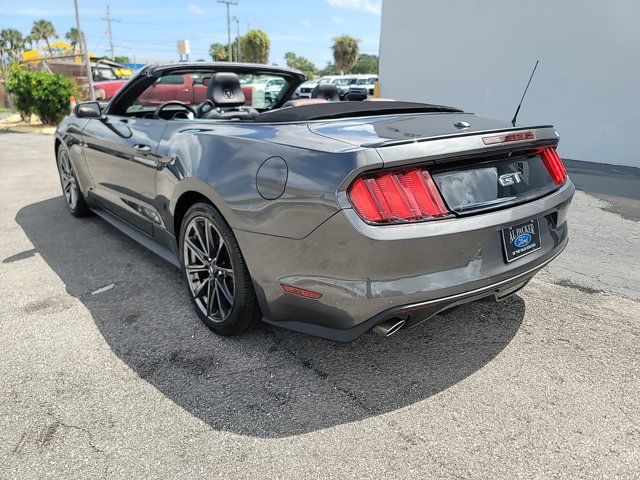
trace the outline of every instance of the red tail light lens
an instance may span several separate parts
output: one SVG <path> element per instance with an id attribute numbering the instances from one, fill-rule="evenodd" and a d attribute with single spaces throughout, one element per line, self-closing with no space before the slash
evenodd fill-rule
<path id="1" fill-rule="evenodd" d="M 568 175 L 563 163 L 554 147 L 545 147 L 538 150 L 542 160 L 553 180 L 556 184 L 561 185 L 566 181 Z"/>
<path id="2" fill-rule="evenodd" d="M 358 178 L 348 189 L 348 196 L 355 209 L 365 221 L 376 223 L 396 223 L 434 219 L 444 217 L 450 214 L 428 171 L 414 168 L 409 170 L 398 172 L 393 172 Z"/>

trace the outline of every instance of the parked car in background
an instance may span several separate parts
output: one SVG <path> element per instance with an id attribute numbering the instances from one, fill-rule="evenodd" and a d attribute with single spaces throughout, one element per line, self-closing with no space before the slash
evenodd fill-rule
<path id="1" fill-rule="evenodd" d="M 108 100 L 125 84 L 128 79 L 132 75 L 132 71 L 127 67 L 108 60 L 99 59 L 91 66 L 93 81 L 93 86 L 96 99 L 103 100 Z"/>
<path id="2" fill-rule="evenodd" d="M 285 85 L 284 79 L 270 76 L 253 76 L 249 77 L 245 76 L 241 81 L 241 85 L 244 87 L 250 87 L 253 100 L 251 104 L 254 108 L 265 108 L 275 101 L 276 97 L 282 90 Z"/>
<path id="3" fill-rule="evenodd" d="M 310 98 L 314 88 L 319 84 L 323 83 L 332 82 L 337 79 L 342 77 L 340 76 L 323 76 L 312 80 L 308 80 L 301 84 L 296 91 L 293 96 L 293 98 Z"/>
<path id="4" fill-rule="evenodd" d="M 348 75 L 344 75 L 346 76 L 341 76 L 330 81 L 333 83 L 337 86 L 340 99 L 343 100 L 345 99 L 350 87 L 355 84 L 357 80 L 357 76 Z"/>
<path id="5" fill-rule="evenodd" d="M 366 87 L 368 96 L 374 95 L 375 84 L 380 78 L 376 75 L 367 75 L 365 76 L 359 76 L 355 85 L 355 86 L 360 87 Z"/>

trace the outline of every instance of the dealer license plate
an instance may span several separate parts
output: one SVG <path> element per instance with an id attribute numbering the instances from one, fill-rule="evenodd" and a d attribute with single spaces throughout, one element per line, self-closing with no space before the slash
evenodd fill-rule
<path id="1" fill-rule="evenodd" d="M 541 248 L 541 244 L 538 219 L 534 219 L 527 222 L 517 225 L 502 229 L 502 238 L 506 262 L 510 262 L 535 251 Z"/>

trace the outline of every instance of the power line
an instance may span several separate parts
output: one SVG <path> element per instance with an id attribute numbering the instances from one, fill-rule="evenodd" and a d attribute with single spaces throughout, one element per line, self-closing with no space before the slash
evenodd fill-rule
<path id="1" fill-rule="evenodd" d="M 230 23 L 231 25 L 230 10 L 230 5 L 237 5 L 237 0 L 216 0 L 220 3 L 226 4 L 227 16 L 227 22 L 228 44 L 228 57 L 229 61 L 232 61 L 232 55 L 231 34 L 231 28 Z"/>
<path id="2" fill-rule="evenodd" d="M 110 57 L 113 61 L 115 57 L 114 52 L 113 38 L 112 31 L 111 22 L 119 22 L 119 20 L 116 20 L 111 17 L 110 6 L 111 5 L 107 5 L 106 10 L 106 17 L 100 18 L 107 21 L 107 30 L 109 38 L 110 50 L 111 55 Z"/>

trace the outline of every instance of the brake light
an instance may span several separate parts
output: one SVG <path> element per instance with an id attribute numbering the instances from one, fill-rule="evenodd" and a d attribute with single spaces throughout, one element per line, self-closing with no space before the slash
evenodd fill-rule
<path id="1" fill-rule="evenodd" d="M 449 212 L 433 180 L 427 171 L 415 168 L 406 171 L 392 172 L 358 178 L 348 189 L 348 196 L 355 209 L 364 220 L 375 223 L 396 223 L 436 219 L 448 216 Z"/>
<path id="2" fill-rule="evenodd" d="M 535 139 L 535 135 L 533 131 L 524 131 L 515 133 L 503 134 L 485 137 L 482 138 L 484 144 L 489 145 L 512 142 L 530 140 Z"/>
<path id="3" fill-rule="evenodd" d="M 563 163 L 554 147 L 545 147 L 539 149 L 538 152 L 541 157 L 542 161 L 547 169 L 553 180 L 557 185 L 563 185 L 568 175 Z"/>

